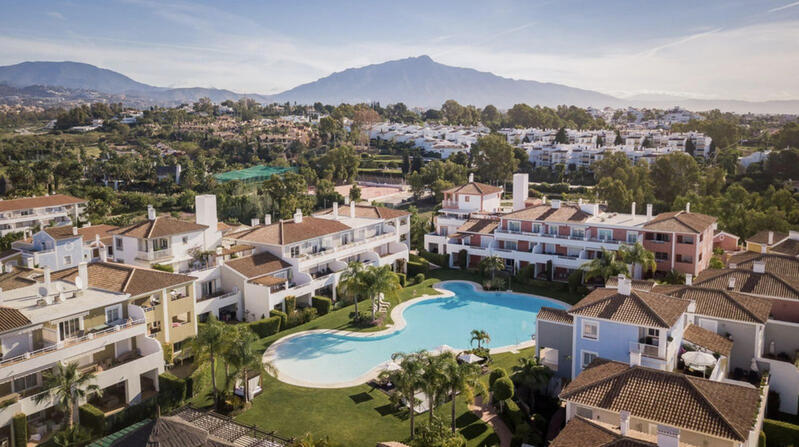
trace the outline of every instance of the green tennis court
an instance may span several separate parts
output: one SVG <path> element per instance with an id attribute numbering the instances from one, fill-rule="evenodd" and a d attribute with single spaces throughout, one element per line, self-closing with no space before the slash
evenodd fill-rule
<path id="1" fill-rule="evenodd" d="M 279 175 L 288 171 L 292 171 L 296 168 L 278 167 L 264 165 L 260 165 L 244 169 L 215 174 L 214 176 L 217 181 L 222 183 L 230 181 L 237 180 L 244 182 L 257 182 L 266 180 L 275 174 Z"/>

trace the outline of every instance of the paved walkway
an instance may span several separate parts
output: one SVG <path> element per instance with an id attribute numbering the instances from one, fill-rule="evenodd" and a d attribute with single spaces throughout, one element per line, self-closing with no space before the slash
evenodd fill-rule
<path id="1" fill-rule="evenodd" d="M 469 404 L 469 410 L 478 416 L 483 421 L 491 425 L 494 431 L 500 440 L 500 447 L 510 447 L 511 443 L 512 435 L 511 431 L 497 413 L 490 403 L 483 403 L 483 398 L 480 396 L 475 399 L 475 404 Z"/>

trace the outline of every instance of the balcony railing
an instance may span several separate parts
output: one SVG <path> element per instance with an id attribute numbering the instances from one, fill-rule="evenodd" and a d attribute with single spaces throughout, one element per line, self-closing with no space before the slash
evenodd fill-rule
<path id="1" fill-rule="evenodd" d="M 659 346 L 642 343 L 634 342 L 630 342 L 630 351 L 634 353 L 638 353 L 642 355 L 642 356 L 659 359 L 663 359 L 663 356 L 660 355 L 660 348 Z"/>
<path id="2" fill-rule="evenodd" d="M 394 232 L 390 233 L 386 233 L 370 237 L 357 241 L 349 242 L 349 243 L 323 249 L 315 253 L 305 253 L 294 257 L 295 259 L 306 260 L 346 250 L 352 248 L 392 238 L 396 236 Z"/>
<path id="3" fill-rule="evenodd" d="M 79 337 L 70 338 L 34 351 L 27 352 L 23 354 L 0 361 L 0 367 L 6 366 L 18 362 L 30 359 L 42 355 L 53 352 L 73 346 L 77 344 L 89 341 L 111 334 L 121 331 L 121 330 L 145 323 L 145 320 L 133 320 L 98 331 L 89 333 Z"/>
<path id="4" fill-rule="evenodd" d="M 197 299 L 198 302 L 207 300 L 212 299 L 223 299 L 231 297 L 235 295 L 240 292 L 237 290 L 226 292 L 221 292 L 203 296 Z"/>

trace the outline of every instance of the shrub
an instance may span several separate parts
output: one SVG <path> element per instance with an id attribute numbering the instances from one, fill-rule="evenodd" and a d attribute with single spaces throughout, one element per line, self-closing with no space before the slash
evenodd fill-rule
<path id="1" fill-rule="evenodd" d="M 151 265 L 152 269 L 171 273 L 174 273 L 174 269 L 171 265 L 159 264 L 153 264 Z"/>
<path id="2" fill-rule="evenodd" d="M 170 364 L 172 363 L 173 357 L 173 349 L 172 345 L 168 344 L 162 344 L 162 347 L 164 359 L 165 363 Z"/>
<path id="3" fill-rule="evenodd" d="M 763 425 L 763 431 L 767 440 L 767 445 L 775 447 L 788 447 L 795 446 L 799 437 L 799 425 L 795 425 L 790 423 L 769 419 L 765 419 Z"/>
<path id="4" fill-rule="evenodd" d="M 575 269 L 568 277 L 568 284 L 569 292 L 573 294 L 576 293 L 582 284 L 583 278 L 583 271 L 579 269 Z"/>
<path id="5" fill-rule="evenodd" d="M 250 324 L 250 329 L 261 338 L 267 337 L 275 334 L 279 332 L 281 328 L 281 318 L 278 316 L 273 316 L 251 323 Z"/>
<path id="6" fill-rule="evenodd" d="M 118 431 L 135 423 L 155 416 L 158 399 L 155 396 L 138 404 L 127 407 L 121 411 L 113 414 L 106 417 L 106 432 L 113 433 Z"/>
<path id="7" fill-rule="evenodd" d="M 14 447 L 26 447 L 28 438 L 28 431 L 27 416 L 23 413 L 14 414 L 12 422 L 14 431 Z"/>
<path id="8" fill-rule="evenodd" d="M 415 438 L 408 443 L 412 447 L 466 447 L 466 439 L 460 434 L 451 432 L 448 424 L 444 423 L 440 418 L 434 416 L 430 423 L 421 423 L 416 430 Z"/>
<path id="9" fill-rule="evenodd" d="M 332 305 L 332 300 L 329 298 L 321 296 L 313 296 L 312 299 L 312 305 L 316 310 L 318 315 L 325 315 L 330 312 Z"/>
<path id="10" fill-rule="evenodd" d="M 504 402 L 508 400 L 513 396 L 514 392 L 514 387 L 513 383 L 509 377 L 505 376 L 497 379 L 491 387 L 491 392 L 492 390 L 494 400 L 500 404 L 500 409 L 503 410 L 504 408 Z"/>
<path id="11" fill-rule="evenodd" d="M 430 252 L 425 250 L 420 250 L 419 253 L 420 256 L 428 261 L 441 267 L 448 267 L 448 256 L 443 254 L 435 253 Z"/>
<path id="12" fill-rule="evenodd" d="M 767 446 L 767 442 L 765 432 L 761 431 L 759 434 L 758 439 L 758 447 L 765 447 Z"/>
<path id="13" fill-rule="evenodd" d="M 425 276 L 423 273 L 419 273 L 414 276 L 414 282 L 415 284 L 419 284 L 425 281 Z"/>
<path id="14" fill-rule="evenodd" d="M 517 403 L 510 399 L 506 403 L 506 405 L 503 414 L 503 418 L 511 431 L 516 432 L 518 428 L 524 424 L 524 416 L 522 412 Z"/>
<path id="15" fill-rule="evenodd" d="M 280 318 L 280 330 L 283 330 L 288 328 L 287 323 L 288 325 L 288 315 L 285 313 L 281 311 L 277 310 L 272 310 L 268 313 L 270 317 L 274 317 L 276 316 Z"/>
<path id="16" fill-rule="evenodd" d="M 185 380 L 179 378 L 170 373 L 166 372 L 159 376 L 159 385 L 158 402 L 162 409 L 169 410 L 177 407 L 186 399 L 186 385 Z"/>
<path id="17" fill-rule="evenodd" d="M 284 299 L 284 303 L 285 311 L 289 315 L 296 310 L 296 297 L 294 296 L 288 296 Z"/>
<path id="18" fill-rule="evenodd" d="M 467 250 L 463 249 L 462 250 L 458 252 L 457 259 L 457 265 L 463 270 L 467 269 L 468 261 L 468 254 Z"/>
<path id="19" fill-rule="evenodd" d="M 490 372 L 489 379 L 489 388 L 493 388 L 494 383 L 500 378 L 505 377 L 509 376 L 508 375 L 506 370 L 502 368 L 495 368 Z"/>
<path id="20" fill-rule="evenodd" d="M 101 436 L 105 434 L 106 422 L 104 412 L 92 405 L 88 403 L 78 407 L 78 416 L 81 426 L 89 430 L 94 436 Z"/>
<path id="21" fill-rule="evenodd" d="M 418 262 L 413 262 L 409 261 L 407 264 L 407 275 L 416 275 L 420 273 L 424 274 L 428 274 L 428 265 L 426 261 Z"/>
<path id="22" fill-rule="evenodd" d="M 300 313 L 299 311 L 301 324 L 309 322 L 316 318 L 318 313 L 316 308 L 312 307 L 305 307 Z"/>
<path id="23" fill-rule="evenodd" d="M 516 280 L 523 284 L 529 284 L 534 279 L 535 269 L 535 264 L 529 264 L 520 268 L 516 275 Z"/>
<path id="24" fill-rule="evenodd" d="M 401 287 L 406 287 L 406 275 L 403 273 L 397 273 L 397 276 Z"/>
<path id="25" fill-rule="evenodd" d="M 780 399 L 780 395 L 776 391 L 770 390 L 768 394 L 766 412 L 766 417 L 771 419 L 775 419 L 779 418 Z"/>

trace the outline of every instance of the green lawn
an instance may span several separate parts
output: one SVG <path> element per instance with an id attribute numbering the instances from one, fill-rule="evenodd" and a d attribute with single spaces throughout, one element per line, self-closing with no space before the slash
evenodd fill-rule
<path id="1" fill-rule="evenodd" d="M 274 431 L 283 437 L 299 437 L 309 432 L 316 437 L 328 437 L 337 445 L 357 447 L 373 447 L 378 441 L 404 440 L 408 437 L 409 425 L 406 411 L 393 408 L 385 394 L 366 385 L 340 389 L 316 389 L 293 386 L 281 382 L 270 376 L 263 378 L 263 392 L 255 398 L 251 408 L 235 417 L 239 422 L 256 425 L 265 431 Z M 311 329 L 332 329 L 356 331 L 373 331 L 385 328 L 357 328 L 350 325 L 350 318 L 355 306 L 350 305 L 305 324 L 262 339 L 260 348 L 264 350 L 277 340 L 290 334 Z M 458 400 L 457 405 L 457 425 L 460 432 L 467 438 L 469 447 L 484 447 L 498 445 L 498 439 L 491 428 L 469 412 L 464 401 Z M 392 305 L 427 294 L 436 294 L 431 285 L 444 280 L 474 280 L 474 274 L 455 270 L 441 269 L 432 272 L 424 282 L 404 288 Z M 493 367 L 503 367 L 510 373 L 520 357 L 533 355 L 534 349 L 530 348 L 517 353 L 506 353 L 493 356 Z M 578 298 L 552 289 L 539 289 L 522 285 L 514 286 L 514 290 L 550 296 L 572 302 Z M 195 380 L 210 388 L 207 371 L 195 373 Z M 194 405 L 205 406 L 210 404 L 208 397 L 200 393 L 193 400 Z M 450 415 L 450 403 L 438 409 L 439 416 L 448 422 Z M 223 372 L 220 364 L 218 371 L 218 383 L 222 383 Z M 368 303 L 364 302 L 360 305 L 362 313 L 368 311 Z M 417 416 L 418 423 L 427 419 L 427 414 Z M 487 374 L 483 379 L 487 385 Z"/>

